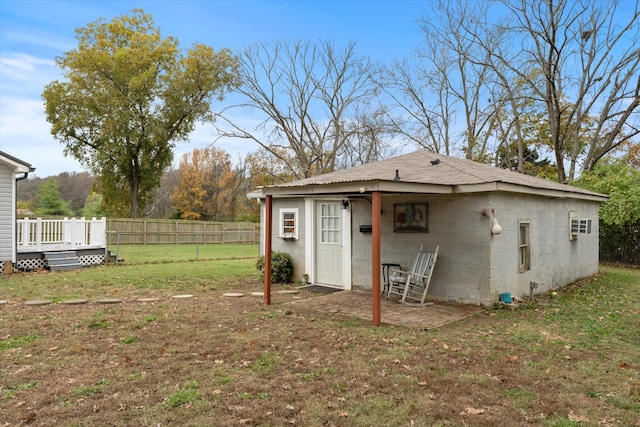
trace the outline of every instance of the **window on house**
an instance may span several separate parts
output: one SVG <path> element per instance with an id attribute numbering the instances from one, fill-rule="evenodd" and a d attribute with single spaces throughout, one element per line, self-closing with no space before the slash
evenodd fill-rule
<path id="1" fill-rule="evenodd" d="M 519 222 L 519 236 L 518 240 L 519 248 L 519 272 L 528 271 L 530 268 L 530 223 L 528 222 Z"/>
<path id="2" fill-rule="evenodd" d="M 280 237 L 288 239 L 298 239 L 298 209 L 290 208 L 288 209 L 280 209 Z"/>

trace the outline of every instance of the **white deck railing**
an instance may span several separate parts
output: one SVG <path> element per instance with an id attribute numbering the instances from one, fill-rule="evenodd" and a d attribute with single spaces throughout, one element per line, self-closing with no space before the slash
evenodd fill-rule
<path id="1" fill-rule="evenodd" d="M 83 217 L 79 219 L 73 218 L 65 218 L 61 220 L 45 219 L 32 219 L 26 218 L 17 220 L 17 252 L 31 252 L 88 249 L 93 248 L 106 248 L 106 218 L 97 219 L 93 218 L 89 220 Z"/>

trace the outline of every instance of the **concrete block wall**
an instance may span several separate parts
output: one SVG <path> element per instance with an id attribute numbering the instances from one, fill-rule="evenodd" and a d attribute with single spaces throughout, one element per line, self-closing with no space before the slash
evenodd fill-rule
<path id="1" fill-rule="evenodd" d="M 489 298 L 490 277 L 488 271 L 490 263 L 489 242 L 489 225 L 479 217 L 478 212 L 487 205 L 487 194 L 459 196 L 421 195 L 382 196 L 381 263 L 399 263 L 405 269 L 410 267 L 420 246 L 424 245 L 425 250 L 433 251 L 439 244 L 440 248 L 429 291 L 429 295 L 445 300 L 468 301 L 477 301 L 484 295 Z M 371 204 L 365 199 L 357 199 L 351 203 L 352 215 L 352 251 L 353 255 L 352 274 L 354 289 L 371 289 L 371 233 L 359 233 L 359 226 L 371 224 Z M 393 205 L 404 203 L 428 203 L 428 233 L 394 233 Z"/>
<path id="2" fill-rule="evenodd" d="M 489 297 L 491 280 L 490 273 L 490 230 L 487 219 L 478 213 L 489 207 L 486 194 L 468 194 L 466 195 L 442 195 L 430 197 L 430 223 L 434 241 L 440 244 L 440 252 L 429 290 L 430 295 L 442 300 L 476 303 Z"/>
<path id="3" fill-rule="evenodd" d="M 489 305 L 497 301 L 499 293 L 508 292 L 515 296 L 529 295 L 531 280 L 540 284 L 535 292 L 545 292 L 598 272 L 598 203 L 568 199 L 556 199 L 505 193 L 477 193 L 448 195 L 382 195 L 381 263 L 398 263 L 405 269 L 410 267 L 420 246 L 432 252 L 439 245 L 440 249 L 429 290 L 430 297 L 442 300 Z M 303 199 L 275 199 L 273 207 L 273 250 L 290 253 L 294 260 L 293 281 L 300 281 L 305 271 L 305 204 Z M 371 268 L 372 234 L 360 231 L 360 225 L 371 225 L 371 203 L 367 197 L 351 197 L 350 202 L 351 224 L 352 290 L 371 290 Z M 428 233 L 395 233 L 393 220 L 394 204 L 428 203 Z M 299 234 L 297 241 L 282 240 L 278 234 L 280 208 L 298 208 Z M 518 272 L 518 234 L 520 221 L 530 221 L 531 267 L 529 271 Z M 592 220 L 591 234 L 580 234 L 577 240 L 569 240 L 569 215 L 572 211 Z M 504 231 L 499 235 L 491 235 L 491 219 L 481 213 L 493 210 Z"/>
<path id="4" fill-rule="evenodd" d="M 529 295 L 531 281 L 538 282 L 537 293 L 563 286 L 583 277 L 590 276 L 598 271 L 598 204 L 593 202 L 500 193 L 480 193 L 461 195 L 422 195 L 382 196 L 381 263 L 396 262 L 409 269 L 421 244 L 431 251 L 440 244 L 440 251 L 429 289 L 429 296 L 441 300 L 490 305 L 497 301 L 500 293 L 509 292 L 515 296 Z M 354 289 L 368 290 L 371 286 L 371 233 L 359 233 L 359 225 L 371 224 L 371 205 L 367 200 L 359 199 L 351 204 L 352 213 L 353 257 L 352 274 Z M 428 203 L 429 233 L 394 233 L 393 228 L 393 206 L 397 203 Z M 518 266 L 518 234 L 520 221 L 530 221 L 531 267 L 530 271 L 520 272 Z M 592 234 L 582 234 L 574 241 L 569 241 L 569 215 L 571 211 L 578 212 L 580 217 L 592 219 Z M 481 211 L 489 212 L 493 209 L 503 231 L 500 235 L 491 235 L 491 217 L 480 215 Z"/>
<path id="5" fill-rule="evenodd" d="M 541 293 L 566 285 L 578 279 L 595 274 L 598 270 L 598 203 L 568 199 L 555 199 L 531 196 L 520 196 L 516 199 L 506 194 L 491 194 L 491 203 L 504 232 L 500 235 L 491 237 L 494 242 L 491 248 L 491 269 L 494 273 L 493 286 L 499 293 L 508 292 L 516 296 L 527 296 L 531 293 L 530 285 L 532 281 L 538 283 L 538 287 L 532 292 Z M 518 233 L 520 221 L 528 221 L 530 225 L 530 236 L 531 250 L 530 271 L 518 272 Z M 569 240 L 569 212 L 577 212 L 581 218 L 588 218 L 592 220 L 591 234 L 580 234 L 576 240 Z"/>
<path id="6" fill-rule="evenodd" d="M 351 217 L 352 255 L 352 289 L 359 290 L 370 291 L 372 274 L 371 270 L 372 266 L 371 258 L 372 254 L 372 233 L 368 232 L 360 232 L 360 225 L 372 225 L 371 204 L 366 198 L 356 198 L 350 200 Z M 392 262 L 381 253 L 381 263 Z"/>

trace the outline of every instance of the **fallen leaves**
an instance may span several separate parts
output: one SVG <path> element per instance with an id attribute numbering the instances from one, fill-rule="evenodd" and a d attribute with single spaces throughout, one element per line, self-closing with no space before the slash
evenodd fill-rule
<path id="1" fill-rule="evenodd" d="M 484 414 L 486 411 L 486 409 L 482 408 L 480 408 L 466 407 L 463 412 L 459 413 L 462 415 L 467 414 L 475 415 Z"/>
<path id="2" fill-rule="evenodd" d="M 579 423 L 588 423 L 591 421 L 586 417 L 574 414 L 573 410 L 572 412 L 571 410 L 567 416 L 567 418 L 571 421 Z"/>

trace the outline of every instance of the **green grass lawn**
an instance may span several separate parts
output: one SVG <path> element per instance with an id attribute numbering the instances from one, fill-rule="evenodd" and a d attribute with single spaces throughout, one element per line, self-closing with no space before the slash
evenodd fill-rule
<path id="1" fill-rule="evenodd" d="M 56 301 L 73 298 L 95 299 L 101 297 L 110 297 L 133 292 L 180 292 L 232 288 L 243 281 L 257 279 L 260 274 L 255 267 L 258 249 L 256 245 L 228 244 L 230 245 L 203 245 L 198 248 L 199 256 L 195 261 L 196 245 L 129 245 L 120 247 L 120 256 L 126 260 L 117 266 L 112 263 L 106 266 L 96 266 L 68 272 L 54 272 L 42 271 L 25 274 L 15 274 L 8 278 L 0 276 L 0 299 L 26 300 L 31 299 L 50 299 Z"/>
<path id="2" fill-rule="evenodd" d="M 157 245 L 121 245 L 119 246 L 113 245 L 108 248 L 113 255 L 117 253 L 120 259 L 124 259 L 126 264 L 154 263 L 199 260 L 231 259 L 236 258 L 252 258 L 254 259 L 258 257 L 258 245 L 254 244 L 234 244 L 182 245 L 161 244 Z"/>
<path id="3" fill-rule="evenodd" d="M 489 308 L 468 318 L 431 330 L 383 325 L 375 328 L 370 322 L 334 313 L 304 312 L 286 303 L 295 301 L 296 295 L 276 295 L 270 307 L 248 293 L 261 288 L 253 258 L 163 263 L 160 256 L 150 263 L 90 268 L 75 272 L 14 274 L 0 279 L 0 298 L 11 302 L 0 309 L 0 420 L 12 425 L 104 425 L 177 426 L 190 425 L 333 426 L 499 426 L 524 425 L 558 427 L 640 426 L 640 270 L 602 266 L 601 274 L 526 301 L 516 310 Z M 66 298 L 121 297 L 124 304 L 27 307 L 15 300 L 37 297 Z M 245 292 L 244 298 L 225 298 L 220 294 L 228 290 Z M 135 297 L 158 296 L 157 303 L 137 303 Z M 176 292 L 196 295 L 190 299 L 171 299 Z"/>

